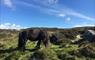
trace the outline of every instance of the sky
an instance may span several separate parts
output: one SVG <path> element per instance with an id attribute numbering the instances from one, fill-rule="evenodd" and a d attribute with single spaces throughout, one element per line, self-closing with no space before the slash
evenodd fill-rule
<path id="1" fill-rule="evenodd" d="M 69 28 L 78 27 L 91 26 L 95 26 L 95 0 L 0 0 L 0 29 L 18 29 L 32 27 L 43 27 L 58 28 Z"/>

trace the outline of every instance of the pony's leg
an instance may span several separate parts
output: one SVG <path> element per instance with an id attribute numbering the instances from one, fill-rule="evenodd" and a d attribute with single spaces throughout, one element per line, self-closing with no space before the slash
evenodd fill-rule
<path id="1" fill-rule="evenodd" d="M 36 47 L 39 48 L 40 48 L 41 43 L 41 39 L 39 40 L 38 41 Z"/>
<path id="2" fill-rule="evenodd" d="M 18 47 L 19 49 L 23 49 L 24 51 L 26 43 L 26 39 L 20 39 L 18 43 Z"/>
<path id="3" fill-rule="evenodd" d="M 27 41 L 27 37 L 25 36 L 21 36 L 23 35 L 19 36 L 18 45 L 18 49 L 23 49 L 24 51 L 25 47 Z"/>
<path id="4" fill-rule="evenodd" d="M 25 50 L 26 49 L 25 46 L 27 41 L 26 37 L 25 39 L 23 39 L 22 49 Z"/>
<path id="5" fill-rule="evenodd" d="M 48 39 L 45 39 L 43 42 L 46 48 L 47 46 L 48 48 Z"/>
<path id="6" fill-rule="evenodd" d="M 21 49 L 22 47 L 22 43 L 23 45 L 22 41 L 24 40 L 21 39 L 23 39 L 19 33 L 18 45 L 18 49 Z"/>

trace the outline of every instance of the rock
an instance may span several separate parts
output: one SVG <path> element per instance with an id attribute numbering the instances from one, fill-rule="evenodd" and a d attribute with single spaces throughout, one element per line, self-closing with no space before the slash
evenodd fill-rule
<path id="1" fill-rule="evenodd" d="M 82 36 L 82 38 L 85 40 L 89 40 L 87 41 L 93 42 L 91 41 L 95 42 L 95 31 L 93 30 L 88 30 L 84 32 Z"/>

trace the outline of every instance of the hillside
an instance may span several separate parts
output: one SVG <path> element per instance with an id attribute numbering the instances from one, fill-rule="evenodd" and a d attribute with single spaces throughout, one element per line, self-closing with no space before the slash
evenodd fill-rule
<path id="1" fill-rule="evenodd" d="M 56 34 L 56 36 L 60 38 L 59 42 L 55 43 L 57 44 L 52 44 L 50 43 L 49 47 L 47 49 L 43 46 L 43 42 L 41 45 L 42 45 L 41 49 L 35 50 L 34 51 L 35 46 L 35 42 L 28 41 L 26 45 L 26 49 L 27 48 L 24 52 L 22 51 L 17 50 L 16 48 L 18 43 L 17 44 L 18 40 L 18 33 L 21 31 L 14 30 L 10 30 L 0 29 L 0 60 L 95 60 L 95 44 L 94 42 L 92 43 L 85 41 L 79 44 L 72 44 L 71 42 L 77 39 L 79 39 L 79 38 L 75 36 L 82 34 L 81 33 L 89 29 L 95 30 L 95 27 L 79 27 L 77 28 L 66 29 L 54 28 L 28 28 L 25 30 L 30 29 L 45 29 L 49 32 L 54 32 L 52 33 Z M 24 30 L 23 28 L 22 30 Z"/>

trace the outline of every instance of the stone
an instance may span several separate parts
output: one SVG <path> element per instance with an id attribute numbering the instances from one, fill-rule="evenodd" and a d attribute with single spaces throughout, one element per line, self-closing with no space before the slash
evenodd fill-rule
<path id="1" fill-rule="evenodd" d="M 82 36 L 83 39 L 86 40 L 90 41 L 93 42 L 91 41 L 95 42 L 95 31 L 93 30 L 88 30 L 84 32 Z"/>

